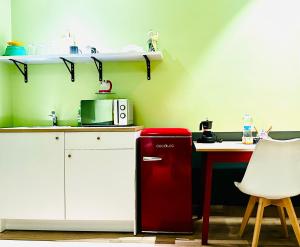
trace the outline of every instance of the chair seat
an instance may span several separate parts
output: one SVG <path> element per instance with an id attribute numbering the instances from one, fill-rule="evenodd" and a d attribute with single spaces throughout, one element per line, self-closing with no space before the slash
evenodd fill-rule
<path id="1" fill-rule="evenodd" d="M 290 193 L 286 193 L 282 194 L 278 191 L 271 192 L 269 191 L 264 193 L 263 190 L 263 188 L 261 188 L 259 194 L 256 189 L 253 189 L 243 186 L 242 183 L 238 182 L 234 182 L 235 186 L 242 192 L 246 194 L 258 197 L 260 197 L 273 200 L 280 199 L 297 196 L 299 193 L 298 191 L 296 192 L 291 191 Z"/>

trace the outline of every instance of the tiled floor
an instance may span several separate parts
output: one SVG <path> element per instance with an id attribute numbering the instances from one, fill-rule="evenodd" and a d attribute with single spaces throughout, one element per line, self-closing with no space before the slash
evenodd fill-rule
<path id="1" fill-rule="evenodd" d="M 103 242 L 126 243 L 155 243 L 155 246 L 169 247 L 167 246 L 190 247 L 201 246 L 200 234 L 201 230 L 201 220 L 195 219 L 195 233 L 190 235 L 155 234 L 139 234 L 135 237 L 130 233 L 109 233 L 87 232 L 58 232 L 36 231 L 6 231 L 0 234 L 0 239 L 37 240 L 81 241 Z M 251 219 L 246 229 L 244 238 L 239 238 L 238 233 L 242 215 L 244 209 L 239 207 L 213 207 L 210 227 L 209 240 L 210 246 L 219 247 L 223 246 L 230 247 L 247 247 L 251 246 L 251 242 L 254 225 L 254 218 Z M 266 217 L 263 222 L 260 238 L 259 246 L 268 247 L 284 246 L 288 247 L 293 246 L 298 246 L 292 229 L 290 225 L 288 225 L 290 238 L 288 239 L 283 238 L 282 230 L 279 220 L 274 216 L 277 216 L 273 208 L 267 208 L 265 213 Z M 297 209 L 297 215 L 300 215 L 299 209 Z"/>

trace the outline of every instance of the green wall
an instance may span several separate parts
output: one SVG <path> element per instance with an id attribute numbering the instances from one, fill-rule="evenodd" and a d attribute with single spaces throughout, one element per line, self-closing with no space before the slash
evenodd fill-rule
<path id="1" fill-rule="evenodd" d="M 145 64 L 140 62 L 104 63 L 104 78 L 112 80 L 115 97 L 128 97 L 135 103 L 135 123 L 150 127 L 187 127 L 197 132 L 199 122 L 207 117 L 214 121 L 214 131 L 241 131 L 242 115 L 247 112 L 253 115 L 255 125 L 259 128 L 266 128 L 272 124 L 274 130 L 300 130 L 299 106 L 300 78 L 300 2 L 296 0 L 170 0 L 109 0 L 80 0 L 76 1 L 44 0 L 11 0 L 12 8 L 12 39 L 23 41 L 29 44 L 53 46 L 62 40 L 61 36 L 68 30 L 75 34 L 77 41 L 81 47 L 88 44 L 95 45 L 100 51 L 119 50 L 129 44 L 136 44 L 146 48 L 147 33 L 150 29 L 157 30 L 160 34 L 160 48 L 164 55 L 164 61 L 152 63 L 152 80 L 146 81 Z M 97 75 L 94 63 L 76 65 L 76 83 L 70 82 L 69 75 L 63 64 L 47 65 L 33 65 L 29 67 L 29 83 L 25 84 L 15 67 L 11 67 L 11 82 L 13 86 L 13 118 L 15 126 L 49 124 L 51 120 L 47 116 L 52 109 L 56 111 L 61 124 L 75 124 L 80 99 L 93 99 L 98 88 Z"/>
<path id="2" fill-rule="evenodd" d="M 12 119 L 11 98 L 11 87 L 9 75 L 9 66 L 1 63 L 0 66 L 0 127 L 6 127 L 12 125 Z M 6 41 L 10 39 L 11 31 L 11 22 L 10 13 L 11 15 L 10 6 L 10 0 L 0 0 L 1 10 L 5 11 L 1 11 L 0 20 L 0 56 L 4 53 Z"/>

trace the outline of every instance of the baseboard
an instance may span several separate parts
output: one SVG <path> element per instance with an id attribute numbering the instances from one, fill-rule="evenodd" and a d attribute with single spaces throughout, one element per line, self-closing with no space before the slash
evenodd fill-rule
<path id="1" fill-rule="evenodd" d="M 4 231 L 5 230 L 39 230 L 62 231 L 98 231 L 119 232 L 135 232 L 134 221 L 80 221 L 76 220 L 72 221 L 68 220 L 22 220 L 10 219 L 0 220 L 0 230 Z"/>

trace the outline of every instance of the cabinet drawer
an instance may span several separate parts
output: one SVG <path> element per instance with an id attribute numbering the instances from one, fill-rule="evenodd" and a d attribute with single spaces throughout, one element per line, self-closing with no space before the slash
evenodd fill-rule
<path id="1" fill-rule="evenodd" d="M 70 133 L 65 133 L 65 149 L 115 149 L 130 148 L 134 148 L 136 143 L 136 137 L 135 132 L 72 132 Z"/>

